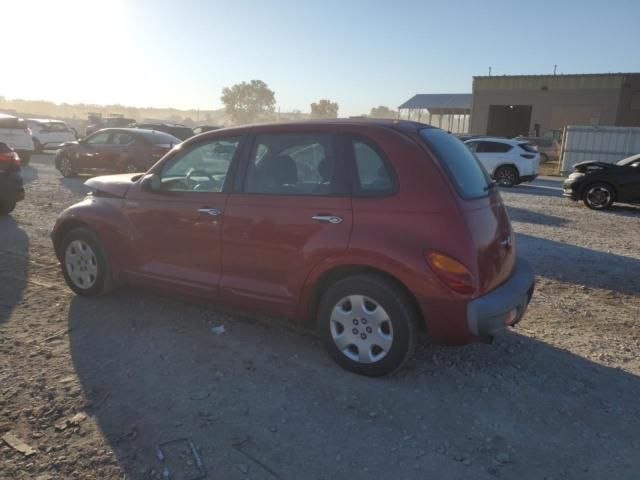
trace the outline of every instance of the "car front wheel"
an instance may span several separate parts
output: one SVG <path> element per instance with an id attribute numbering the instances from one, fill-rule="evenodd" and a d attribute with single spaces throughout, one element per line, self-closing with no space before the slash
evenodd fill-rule
<path id="1" fill-rule="evenodd" d="M 583 201 L 588 208 L 596 210 L 601 210 L 610 207 L 614 200 L 615 194 L 614 190 L 610 185 L 603 183 L 598 183 L 587 186 L 583 195 Z"/>
<path id="2" fill-rule="evenodd" d="M 94 232 L 88 228 L 80 227 L 72 230 L 66 234 L 60 246 L 62 271 L 67 284 L 76 294 L 87 296 L 99 296 L 107 293 L 112 289 L 111 270 L 106 253 L 100 241 Z"/>
<path id="3" fill-rule="evenodd" d="M 63 156 L 60 160 L 59 170 L 63 176 L 63 177 L 68 178 L 74 177 L 76 175 L 71 158 L 67 156 Z"/>
<path id="4" fill-rule="evenodd" d="M 358 374 L 377 377 L 390 374 L 401 368 L 412 356 L 415 350 L 417 339 L 417 314 L 405 292 L 393 282 L 383 277 L 366 274 L 346 278 L 329 287 L 323 296 L 319 306 L 317 318 L 320 331 L 325 347 L 332 358 L 345 369 Z"/>

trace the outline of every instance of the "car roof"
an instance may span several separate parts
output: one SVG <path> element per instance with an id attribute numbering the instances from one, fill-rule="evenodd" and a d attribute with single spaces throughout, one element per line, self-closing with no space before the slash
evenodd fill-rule
<path id="1" fill-rule="evenodd" d="M 41 123 L 66 123 L 62 120 L 52 119 L 44 119 L 32 118 L 28 118 L 27 121 Z"/>
<path id="2" fill-rule="evenodd" d="M 329 119 L 276 122 L 259 123 L 234 126 L 224 127 L 198 135 L 198 138 L 208 138 L 204 135 L 217 136 L 229 132 L 234 132 L 243 133 L 249 130 L 254 129 L 258 130 L 267 129 L 271 127 L 285 128 L 311 127 L 316 126 L 321 127 L 332 126 L 336 127 L 345 126 L 377 127 L 384 128 L 388 128 L 397 130 L 414 131 L 425 128 L 438 128 L 429 125 L 413 121 L 403 120 L 383 119 L 355 118 L 353 119 Z"/>
<path id="3" fill-rule="evenodd" d="M 512 145 L 518 145 L 523 143 L 527 143 L 527 141 L 523 139 L 518 140 L 516 139 L 509 139 L 498 137 L 479 137 L 469 139 L 464 142 L 465 143 L 481 141 L 487 141 Z"/>

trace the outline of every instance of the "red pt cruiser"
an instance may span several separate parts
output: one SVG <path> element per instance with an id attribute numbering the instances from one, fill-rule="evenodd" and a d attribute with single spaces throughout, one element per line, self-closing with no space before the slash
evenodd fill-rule
<path id="1" fill-rule="evenodd" d="M 244 126 L 213 131 L 192 138 L 174 148 L 145 174 L 125 174 L 94 178 L 86 182 L 95 192 L 61 213 L 51 235 L 68 286 L 79 295 L 102 295 L 118 284 L 149 286 L 205 298 L 224 305 L 262 311 L 310 322 L 318 327 L 331 356 L 344 368 L 364 375 L 379 376 L 396 371 L 411 357 L 421 328 L 437 343 L 460 344 L 476 339 L 489 340 L 499 330 L 516 324 L 524 314 L 534 289 L 534 276 L 530 265 L 516 255 L 513 232 L 499 193 L 472 153 L 456 137 L 442 130 L 415 122 L 354 120 Z"/>

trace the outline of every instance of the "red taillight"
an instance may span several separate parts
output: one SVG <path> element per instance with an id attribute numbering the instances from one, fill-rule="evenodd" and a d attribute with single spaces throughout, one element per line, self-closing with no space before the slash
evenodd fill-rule
<path id="1" fill-rule="evenodd" d="M 4 172 L 9 171 L 13 171 L 14 168 L 20 168 L 20 161 L 19 157 L 16 152 L 11 152 L 9 153 L 0 153 L 0 169 Z"/>
<path id="2" fill-rule="evenodd" d="M 467 295 L 473 294 L 475 290 L 475 283 L 472 275 L 468 268 L 460 262 L 444 254 L 433 251 L 427 251 L 425 255 L 428 263 L 431 268 L 442 281 L 450 288 L 456 292 Z"/>
<path id="3" fill-rule="evenodd" d="M 526 159 L 534 159 L 535 157 L 535 155 L 531 154 L 521 154 L 521 158 L 522 157 Z"/>

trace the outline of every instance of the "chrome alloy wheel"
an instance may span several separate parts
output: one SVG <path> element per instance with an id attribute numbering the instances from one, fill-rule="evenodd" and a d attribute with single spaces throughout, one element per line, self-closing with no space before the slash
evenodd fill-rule
<path id="1" fill-rule="evenodd" d="M 331 335 L 336 346 L 346 357 L 358 363 L 367 364 L 378 362 L 388 354 L 393 344 L 393 329 L 391 321 L 387 313 L 381 305 L 371 298 L 360 295 L 350 295 L 339 300 L 331 312 L 330 325 Z"/>
<path id="2" fill-rule="evenodd" d="M 69 277 L 76 287 L 85 290 L 90 288 L 95 284 L 98 274 L 98 267 L 97 258 L 94 252 L 87 242 L 80 240 L 73 240 L 68 246 L 66 250 L 64 259 L 66 271 Z"/>
<path id="3" fill-rule="evenodd" d="M 586 194 L 586 200 L 590 207 L 595 209 L 599 209 L 608 206 L 611 202 L 611 193 L 609 189 L 605 187 L 597 185 L 589 188 Z"/>
<path id="4" fill-rule="evenodd" d="M 65 156 L 61 159 L 60 164 L 60 171 L 64 177 L 68 177 L 72 175 L 73 173 L 73 169 L 72 165 L 71 160 L 69 157 Z"/>

